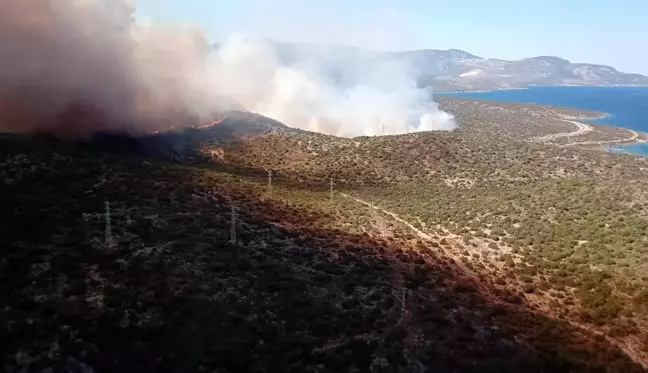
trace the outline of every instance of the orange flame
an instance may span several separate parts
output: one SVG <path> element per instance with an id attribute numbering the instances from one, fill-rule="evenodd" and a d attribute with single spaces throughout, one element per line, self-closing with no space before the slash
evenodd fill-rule
<path id="1" fill-rule="evenodd" d="M 224 116 L 221 116 L 223 117 L 218 117 L 214 120 L 210 122 L 206 122 L 200 125 L 192 125 L 189 127 L 194 128 L 204 128 L 211 127 L 217 125 L 221 123 L 228 117 Z M 157 130 L 153 131 L 153 134 L 158 135 L 160 132 L 160 130 Z M 174 129 L 176 127 L 172 126 L 171 125 L 170 129 Z"/>

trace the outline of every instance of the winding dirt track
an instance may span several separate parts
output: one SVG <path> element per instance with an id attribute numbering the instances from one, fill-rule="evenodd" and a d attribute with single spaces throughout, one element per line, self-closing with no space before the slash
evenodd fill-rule
<path id="1" fill-rule="evenodd" d="M 559 120 L 578 126 L 576 130 L 571 132 L 559 133 L 552 134 L 531 139 L 531 141 L 542 142 L 551 141 L 559 138 L 566 137 L 571 137 L 583 135 L 592 131 L 593 131 L 593 127 L 589 125 L 579 122 L 563 119 Z"/>
<path id="2" fill-rule="evenodd" d="M 378 210 L 391 217 L 395 220 L 407 226 L 417 234 L 420 238 L 428 240 L 432 240 L 432 237 L 420 230 L 410 223 L 405 220 L 401 218 L 396 214 L 385 210 L 377 206 L 365 201 L 348 195 L 344 193 L 339 193 L 344 197 L 365 205 L 374 209 Z"/>
<path id="3" fill-rule="evenodd" d="M 623 139 L 615 140 L 593 141 L 572 142 L 567 144 L 560 145 L 564 147 L 566 146 L 581 145 L 605 145 L 618 144 L 638 142 L 643 142 L 643 140 L 639 140 L 640 134 L 636 131 L 629 129 L 625 129 L 632 134 L 630 137 Z"/>
<path id="4" fill-rule="evenodd" d="M 528 141 L 535 142 L 550 142 L 557 139 L 566 137 L 568 138 L 580 136 L 584 135 L 595 130 L 591 125 L 571 120 L 561 119 L 559 120 L 570 123 L 578 127 L 575 131 L 569 132 L 558 133 L 532 138 Z M 560 147 L 566 147 L 578 145 L 606 145 L 639 142 L 640 134 L 636 131 L 629 129 L 625 129 L 630 133 L 630 137 L 622 139 L 614 140 L 588 141 L 575 141 L 565 144 L 560 145 Z"/>

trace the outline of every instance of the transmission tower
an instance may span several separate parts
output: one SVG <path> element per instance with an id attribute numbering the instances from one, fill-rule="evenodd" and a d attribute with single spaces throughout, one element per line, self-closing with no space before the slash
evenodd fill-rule
<path id="1" fill-rule="evenodd" d="M 111 248 L 114 247 L 114 243 L 112 235 L 111 225 L 110 204 L 107 200 L 105 203 L 105 210 L 106 208 L 105 215 L 105 244 L 107 248 Z"/>
<path id="2" fill-rule="evenodd" d="M 268 173 L 268 196 L 271 196 L 272 192 L 272 171 L 269 170 Z"/>
<path id="3" fill-rule="evenodd" d="M 230 239 L 230 243 L 236 243 L 236 224 L 237 216 L 236 207 L 234 203 L 231 203 L 231 218 Z"/>
<path id="4" fill-rule="evenodd" d="M 329 181 L 330 189 L 330 199 L 331 203 L 333 201 L 334 187 L 335 183 L 333 182 L 333 178 L 330 178 L 330 183 Z"/>

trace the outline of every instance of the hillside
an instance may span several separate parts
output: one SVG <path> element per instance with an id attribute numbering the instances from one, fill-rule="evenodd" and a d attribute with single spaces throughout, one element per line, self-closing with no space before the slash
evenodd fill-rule
<path id="1" fill-rule="evenodd" d="M 432 87 L 439 91 L 496 89 L 522 87 L 532 84 L 537 85 L 648 85 L 648 77 L 642 75 L 620 72 L 609 66 L 584 63 L 574 63 L 555 56 L 538 56 L 515 61 L 480 57 L 458 49 L 442 50 L 431 49 L 399 52 L 380 52 L 345 46 L 273 42 L 269 42 L 281 61 L 289 65 L 294 64 L 307 65 L 320 71 L 341 84 L 352 81 L 358 72 L 382 61 L 398 61 L 412 67 L 420 84 Z"/>
<path id="2" fill-rule="evenodd" d="M 645 256 L 648 200 L 648 162 L 643 158 L 585 150 L 545 136 L 570 132 L 577 117 L 598 114 L 544 107 L 446 99 L 441 104 L 458 115 L 460 131 L 345 139 L 289 129 L 257 116 L 233 115 L 217 126 L 168 136 L 183 145 L 168 153 L 168 146 L 127 138 L 80 144 L 44 136 L 0 136 L 0 207 L 4 223 L 0 228 L 3 246 L 0 264 L 0 356 L 6 371 L 74 370 L 160 372 L 173 371 L 424 372 L 644 372 L 648 354 L 648 316 L 645 289 L 648 277 L 641 257 Z M 595 136 L 609 142 L 622 133 L 602 127 L 574 136 Z M 143 155 L 131 141 L 165 151 Z"/>
<path id="3" fill-rule="evenodd" d="M 519 290 L 527 305 L 549 315 L 604 334 L 640 361 L 646 361 L 648 321 L 642 298 L 648 276 L 642 263 L 645 254 L 648 199 L 646 159 L 587 150 L 583 146 L 627 141 L 632 131 L 606 126 L 593 126 L 575 135 L 563 126 L 573 126 L 577 117 L 597 114 L 527 105 L 519 105 L 448 99 L 441 103 L 457 115 L 463 127 L 457 133 L 425 133 L 385 137 L 340 139 L 313 134 L 287 137 L 272 135 L 246 140 L 223 150 L 221 161 L 239 167 L 262 166 L 285 178 L 325 187 L 324 179 L 332 176 L 347 195 L 373 205 L 389 214 L 395 214 L 431 238 L 444 241 L 443 250 L 494 287 Z M 635 134 L 645 141 L 646 134 Z"/>

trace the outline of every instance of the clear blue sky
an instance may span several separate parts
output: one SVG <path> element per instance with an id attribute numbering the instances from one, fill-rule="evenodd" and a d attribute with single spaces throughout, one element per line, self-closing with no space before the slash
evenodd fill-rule
<path id="1" fill-rule="evenodd" d="M 187 23 L 201 26 L 211 40 L 220 41 L 229 33 L 243 33 L 286 41 L 334 43 L 397 50 L 422 48 L 439 49 L 457 48 L 484 57 L 516 59 L 541 55 L 555 55 L 576 62 L 585 62 L 611 65 L 622 71 L 648 74 L 648 0 L 419 0 L 172 0 L 137 0 L 137 17 L 154 21 Z"/>

